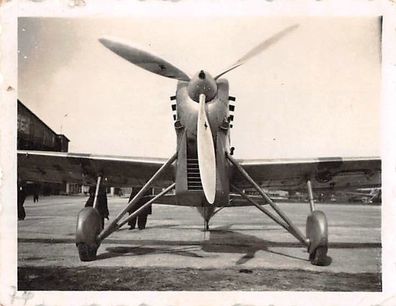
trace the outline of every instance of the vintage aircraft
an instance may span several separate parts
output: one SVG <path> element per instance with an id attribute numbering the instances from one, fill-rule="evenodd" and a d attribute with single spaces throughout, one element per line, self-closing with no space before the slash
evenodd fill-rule
<path id="1" fill-rule="evenodd" d="M 23 151 L 18 152 L 18 175 L 21 180 L 80 183 L 92 185 L 96 184 L 96 193 L 93 207 L 83 208 L 78 215 L 76 233 L 76 243 L 81 261 L 94 260 L 99 246 L 104 239 L 124 225 L 152 203 L 181 205 L 197 207 L 204 219 L 206 230 L 211 217 L 220 209 L 234 206 L 253 205 L 289 232 L 308 249 L 309 258 L 314 265 L 322 265 L 326 262 L 328 247 L 328 228 L 325 213 L 315 209 L 313 198 L 313 189 L 359 188 L 381 186 L 381 162 L 379 158 L 337 158 L 262 160 L 238 160 L 233 157 L 233 150 L 230 146 L 230 131 L 232 127 L 235 98 L 229 95 L 229 83 L 222 76 L 241 65 L 296 29 L 298 25 L 293 25 L 277 33 L 254 48 L 228 68 L 214 76 L 202 69 L 192 77 L 163 59 L 124 43 L 106 38 L 98 39 L 104 46 L 128 61 L 150 72 L 166 77 L 178 80 L 176 94 L 170 98 L 174 117 L 174 126 L 177 137 L 176 153 L 167 160 L 68 153 Z M 269 196 L 261 187 L 288 190 L 308 189 L 311 213 L 307 218 L 305 235 Z M 119 214 L 102 229 L 101 219 L 96 208 L 99 186 L 141 186 L 140 190 Z M 162 191 L 150 197 L 144 197 L 145 193 L 152 187 L 163 187 Z M 254 188 L 260 196 L 251 196 L 242 191 L 247 188 Z M 143 197 L 147 202 L 130 215 L 126 216 L 129 210 L 134 210 Z M 268 204 L 272 209 L 262 204 Z"/>
<path id="2" fill-rule="evenodd" d="M 382 194 L 381 188 L 372 188 L 368 189 L 358 189 L 357 191 L 351 192 L 346 192 L 346 195 L 350 196 L 348 200 L 348 202 L 354 202 L 370 204 L 375 203 L 379 203 L 381 202 Z"/>

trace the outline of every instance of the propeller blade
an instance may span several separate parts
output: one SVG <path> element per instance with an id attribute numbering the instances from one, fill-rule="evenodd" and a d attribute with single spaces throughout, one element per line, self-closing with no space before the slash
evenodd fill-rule
<path id="1" fill-rule="evenodd" d="M 182 81 L 188 81 L 190 80 L 189 76 L 179 69 L 166 61 L 158 57 L 147 52 L 133 47 L 124 43 L 112 40 L 105 38 L 100 38 L 99 41 L 106 47 L 118 55 L 130 62 L 146 70 L 151 72 L 165 77 L 172 78 Z"/>
<path id="2" fill-rule="evenodd" d="M 300 25 L 296 24 L 291 26 L 290 26 L 267 39 L 262 42 L 254 48 L 247 53 L 227 69 L 215 77 L 215 80 L 232 70 L 242 65 L 252 58 L 254 57 L 278 41 L 286 35 L 294 30 Z"/>
<path id="3" fill-rule="evenodd" d="M 216 166 L 215 153 L 213 139 L 211 129 L 209 123 L 207 119 L 205 107 L 205 100 L 206 98 L 204 94 L 199 95 L 199 108 L 197 128 L 197 140 L 198 160 L 200 175 L 204 193 L 207 200 L 210 204 L 214 203 L 216 191 Z"/>

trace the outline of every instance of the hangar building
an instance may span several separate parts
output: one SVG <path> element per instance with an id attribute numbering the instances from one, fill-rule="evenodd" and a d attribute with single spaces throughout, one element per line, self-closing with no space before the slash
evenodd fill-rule
<path id="1" fill-rule="evenodd" d="M 47 125 L 18 99 L 17 110 L 17 150 L 24 150 L 52 151 L 61 152 L 68 152 L 68 146 L 70 141 L 64 134 L 58 134 Z M 26 187 L 27 194 L 33 193 L 33 189 L 39 188 L 41 194 L 54 194 L 76 192 L 79 186 L 72 186 L 68 184 L 58 184 L 48 183 L 39 185 L 34 182 L 27 182 Z"/>
<path id="2" fill-rule="evenodd" d="M 18 150 L 29 150 L 50 151 L 67 152 L 70 140 L 64 135 L 56 133 L 49 127 L 19 100 L 18 101 L 18 114 L 17 119 L 18 123 L 17 134 L 17 146 Z"/>

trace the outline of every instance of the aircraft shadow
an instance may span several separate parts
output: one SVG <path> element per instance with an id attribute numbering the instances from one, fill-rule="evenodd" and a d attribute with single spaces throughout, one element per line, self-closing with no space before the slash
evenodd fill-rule
<path id="1" fill-rule="evenodd" d="M 101 244 L 113 244 L 150 245 L 158 245 L 181 246 L 194 246 L 206 244 L 200 240 L 194 241 L 180 241 L 174 240 L 170 241 L 164 240 L 156 240 L 122 239 L 112 239 L 108 238 Z M 355 249 L 376 248 L 380 248 L 382 247 L 381 243 L 373 242 L 364 242 L 360 243 L 346 242 L 337 242 L 331 243 L 330 241 L 329 245 L 329 249 L 335 248 L 338 249 Z M 75 244 L 75 238 L 18 238 L 18 243 L 33 243 L 56 244 Z M 262 240 L 267 247 L 292 247 L 299 248 L 303 246 L 298 242 L 278 242 L 272 241 Z M 259 239 L 257 237 L 249 235 L 244 236 L 250 236 Z"/>
<path id="2" fill-rule="evenodd" d="M 104 240 L 102 244 L 102 248 L 109 244 L 121 246 L 108 246 L 105 253 L 98 254 L 97 259 L 103 259 L 121 256 L 137 256 L 151 254 L 171 254 L 190 257 L 200 258 L 207 257 L 194 252 L 198 248 L 207 253 L 227 253 L 242 254 L 235 264 L 239 265 L 243 264 L 254 258 L 258 251 L 262 251 L 287 257 L 303 261 L 307 261 L 307 256 L 303 258 L 270 249 L 275 247 L 284 248 L 305 248 L 298 242 L 291 242 L 271 241 L 262 239 L 255 236 L 242 233 L 238 230 L 230 230 L 231 225 L 214 228 L 206 233 L 208 239 L 186 240 L 142 239 L 134 239 L 138 230 L 131 231 L 131 239 L 115 239 L 109 238 Z M 381 248 L 381 243 L 371 242 L 364 243 L 342 242 L 329 243 L 329 249 L 352 249 L 375 248 Z M 18 238 L 18 243 L 38 243 L 61 244 L 75 244 L 74 238 Z M 174 226 L 172 225 L 165 225 L 164 228 Z M 332 258 L 329 258 L 330 263 Z"/>
<path id="3" fill-rule="evenodd" d="M 148 228 L 152 229 L 163 229 L 174 228 L 178 226 L 178 224 L 166 224 L 162 225 L 153 225 Z M 128 231 L 131 230 L 127 227 L 125 227 L 118 230 L 120 232 Z M 136 229 L 133 230 L 137 231 L 138 230 L 136 226 Z"/>
<path id="4" fill-rule="evenodd" d="M 229 230 L 230 226 L 216 228 L 208 232 L 210 239 L 195 242 L 193 241 L 163 241 L 158 245 L 188 246 L 193 248 L 200 247 L 204 252 L 211 253 L 230 253 L 243 254 L 236 262 L 237 265 L 242 265 L 255 257 L 256 252 L 263 251 L 307 262 L 307 258 L 303 258 L 271 250 L 270 247 L 278 246 L 289 247 L 296 247 L 301 248 L 301 244 L 297 243 L 278 243 L 258 238 L 252 235 L 247 235 Z M 127 247 L 122 246 L 118 247 L 106 247 L 107 253 L 103 253 L 97 256 L 98 260 L 108 258 L 128 255 L 133 256 L 152 254 L 171 254 L 183 256 L 202 258 L 205 257 L 184 249 L 178 249 L 158 247 Z M 140 244 L 145 244 L 145 241 L 140 241 Z M 330 256 L 327 262 L 331 262 Z M 151 245 L 155 241 L 150 241 Z"/>
<path id="5" fill-rule="evenodd" d="M 163 248 L 147 247 L 142 247 L 138 246 L 132 247 L 127 247 L 122 246 L 118 247 L 106 247 L 106 253 L 104 253 L 97 255 L 96 259 L 99 260 L 116 257 L 123 256 L 136 256 L 154 254 L 170 254 L 191 257 L 202 258 L 203 256 L 197 254 L 191 251 L 188 251 L 188 248 L 180 249 Z"/>
<path id="6" fill-rule="evenodd" d="M 210 231 L 210 239 L 202 242 L 202 250 L 206 252 L 225 253 L 240 253 L 245 254 L 235 263 L 238 265 L 244 264 L 255 257 L 256 252 L 262 251 L 304 261 L 306 261 L 306 258 L 297 257 L 291 255 L 270 250 L 270 247 L 273 247 L 273 242 L 256 237 L 256 236 L 244 234 L 230 230 L 231 225 L 216 228 Z M 297 243 L 289 244 L 288 247 L 301 247 L 301 245 Z"/>
<path id="7" fill-rule="evenodd" d="M 204 252 L 211 253 L 230 253 L 245 254 L 235 263 L 239 265 L 243 264 L 254 258 L 257 251 L 263 251 L 288 257 L 304 261 L 308 259 L 273 251 L 268 248 L 272 246 L 270 241 L 263 240 L 252 235 L 248 235 L 235 232 L 221 228 L 209 231 L 209 239 L 197 242 L 191 241 L 162 241 L 159 247 L 152 247 L 136 246 L 130 247 L 126 246 L 112 247 L 106 247 L 106 253 L 98 254 L 97 259 L 98 260 L 122 256 L 134 256 L 154 254 L 171 254 L 175 255 L 201 258 L 205 257 L 189 250 L 190 248 L 196 249 L 200 247 Z M 181 246 L 185 245 L 185 248 L 179 249 L 161 247 L 161 245 Z M 301 245 L 297 243 L 288 245 L 288 246 L 297 247 L 301 247 Z M 140 241 L 140 245 L 145 245 L 144 241 Z M 108 244 L 113 242 L 107 240 Z M 152 240 L 149 244 L 153 244 Z"/>

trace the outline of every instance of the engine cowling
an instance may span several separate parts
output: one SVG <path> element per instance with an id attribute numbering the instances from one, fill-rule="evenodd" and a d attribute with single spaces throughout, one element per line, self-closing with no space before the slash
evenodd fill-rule
<path id="1" fill-rule="evenodd" d="M 216 82 L 212 76 L 208 73 L 202 70 L 194 76 L 190 81 L 187 88 L 188 94 L 191 99 L 196 102 L 199 102 L 199 98 L 200 94 L 204 94 L 206 98 L 205 102 L 211 101 L 216 95 L 217 91 L 217 86 Z"/>

